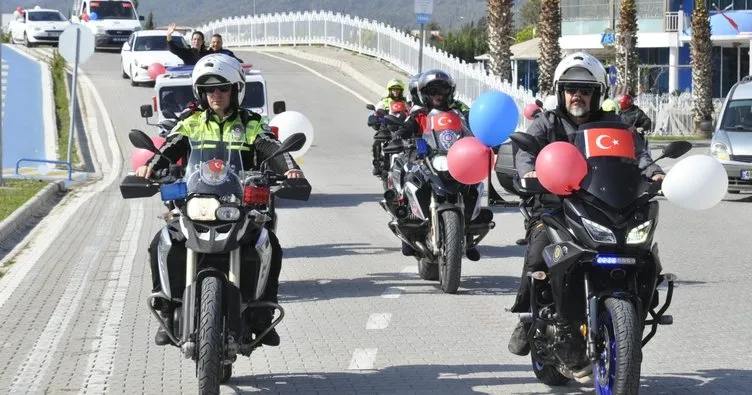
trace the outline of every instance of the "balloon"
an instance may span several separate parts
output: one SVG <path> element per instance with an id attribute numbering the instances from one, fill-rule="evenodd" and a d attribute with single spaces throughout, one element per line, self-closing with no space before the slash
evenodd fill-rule
<path id="1" fill-rule="evenodd" d="M 554 95 L 550 95 L 545 98 L 543 103 L 543 107 L 545 110 L 552 111 L 556 109 L 558 105 L 558 100 L 556 96 Z"/>
<path id="2" fill-rule="evenodd" d="M 134 172 L 138 167 L 143 166 L 155 155 L 154 153 L 145 149 L 135 148 L 132 153 L 131 158 L 131 165 Z M 166 138 L 159 136 L 150 137 L 155 146 L 159 148 L 166 142 Z M 177 162 L 177 164 L 182 165 L 182 159 Z"/>
<path id="3" fill-rule="evenodd" d="M 573 144 L 566 142 L 554 142 L 545 146 L 537 156 L 535 164 L 535 171 L 538 179 L 542 186 L 552 193 L 558 195 L 569 195 L 571 192 L 580 188 L 580 183 L 587 174 L 588 170 L 588 166 L 583 155 L 580 152 Z"/>
<path id="4" fill-rule="evenodd" d="M 90 19 L 89 15 L 85 13 L 83 13 L 81 17 L 82 20 L 88 22 Z"/>
<path id="5" fill-rule="evenodd" d="M 728 189 L 728 176 L 724 167 L 717 159 L 706 155 L 694 155 L 685 158 L 676 163 L 669 171 L 663 180 L 662 189 L 664 195 L 668 201 L 686 209 L 695 210 L 701 210 L 708 209 L 718 204 L 725 195 Z"/>
<path id="6" fill-rule="evenodd" d="M 294 111 L 286 111 L 276 115 L 269 123 L 269 127 L 278 127 L 278 140 L 283 141 L 292 134 L 297 133 L 304 133 L 306 136 L 306 141 L 303 147 L 298 151 L 289 152 L 296 159 L 297 159 L 303 156 L 312 145 L 314 137 L 314 131 L 312 123 L 301 113 Z"/>
<path id="7" fill-rule="evenodd" d="M 148 67 L 147 72 L 151 79 L 156 80 L 157 76 L 166 73 L 166 69 L 165 69 L 164 65 L 163 65 L 159 63 L 153 63 L 149 66 Z"/>
<path id="8" fill-rule="evenodd" d="M 98 18 L 98 14 L 95 12 L 91 12 L 89 16 L 91 20 L 97 20 Z"/>
<path id="9" fill-rule="evenodd" d="M 447 164 L 450 175 L 459 182 L 469 185 L 476 184 L 483 181 L 488 177 L 492 164 L 491 159 L 493 155 L 493 151 L 478 139 L 474 137 L 465 137 L 454 143 L 449 150 L 447 156 Z"/>
<path id="10" fill-rule="evenodd" d="M 491 91 L 483 94 L 474 101 L 471 107 L 469 117 L 470 127 L 474 136 L 484 144 L 489 147 L 494 147 L 504 142 L 515 130 L 517 126 L 519 115 L 519 110 L 513 99 L 508 95 L 504 93 L 496 91 Z"/>
<path id="11" fill-rule="evenodd" d="M 525 118 L 532 121 L 534 118 L 537 112 L 541 111 L 540 107 L 537 106 L 537 104 L 531 103 L 526 106 L 524 110 L 524 114 Z"/>

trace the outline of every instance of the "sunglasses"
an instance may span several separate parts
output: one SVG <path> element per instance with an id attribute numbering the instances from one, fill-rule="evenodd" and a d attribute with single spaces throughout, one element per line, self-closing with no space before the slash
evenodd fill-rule
<path id="1" fill-rule="evenodd" d="M 587 96 L 591 96 L 594 92 L 595 88 L 591 87 L 581 87 L 571 86 L 569 87 L 564 87 L 563 90 L 568 94 L 572 95 L 579 91 L 582 95 Z"/>
<path id="2" fill-rule="evenodd" d="M 226 93 L 230 91 L 231 87 L 230 83 L 225 85 L 209 86 L 201 87 L 200 89 L 204 92 L 205 92 L 209 94 L 214 93 L 217 89 L 221 92 Z"/>

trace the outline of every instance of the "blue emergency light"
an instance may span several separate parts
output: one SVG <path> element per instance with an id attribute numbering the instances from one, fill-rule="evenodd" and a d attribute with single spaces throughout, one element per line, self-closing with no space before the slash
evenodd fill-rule
<path id="1" fill-rule="evenodd" d="M 429 150 L 427 143 L 423 138 L 420 138 L 416 140 L 416 149 L 419 155 L 420 155 L 424 156 L 428 154 Z"/>
<path id="2" fill-rule="evenodd" d="M 187 184 L 184 182 L 175 182 L 175 183 L 164 185 L 163 184 L 160 189 L 162 201 L 169 201 L 185 199 L 187 196 Z"/>

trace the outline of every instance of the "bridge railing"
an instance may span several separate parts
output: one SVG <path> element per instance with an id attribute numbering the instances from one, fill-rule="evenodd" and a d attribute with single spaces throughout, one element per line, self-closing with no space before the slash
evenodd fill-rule
<path id="1" fill-rule="evenodd" d="M 379 22 L 331 12 L 316 11 L 308 12 L 283 13 L 229 17 L 211 22 L 196 28 L 204 33 L 207 38 L 216 33 L 222 34 L 225 46 L 275 46 L 322 45 L 338 47 L 382 59 L 411 75 L 417 73 L 418 68 L 419 40 L 405 32 Z M 422 71 L 436 68 L 449 72 L 455 79 L 457 85 L 456 96 L 469 105 L 484 92 L 496 90 L 509 94 L 515 101 L 520 110 L 537 98 L 531 91 L 516 87 L 485 71 L 480 64 L 468 63 L 431 45 L 425 45 L 423 53 Z M 530 122 L 521 116 L 518 123 L 518 129 L 526 129 Z"/>

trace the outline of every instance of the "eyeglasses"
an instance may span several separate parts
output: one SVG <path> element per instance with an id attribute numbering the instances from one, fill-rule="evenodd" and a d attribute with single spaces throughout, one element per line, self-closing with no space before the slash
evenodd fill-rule
<path id="1" fill-rule="evenodd" d="M 231 85 L 229 84 L 224 84 L 226 85 L 222 85 L 208 86 L 200 87 L 200 90 L 209 94 L 214 93 L 216 89 L 217 90 L 221 92 L 226 93 L 230 91 L 231 89 Z"/>
<path id="2" fill-rule="evenodd" d="M 591 96 L 594 92 L 595 88 L 591 87 L 585 87 L 569 86 L 563 88 L 566 93 L 572 95 L 579 91 L 582 95 L 587 96 Z"/>

